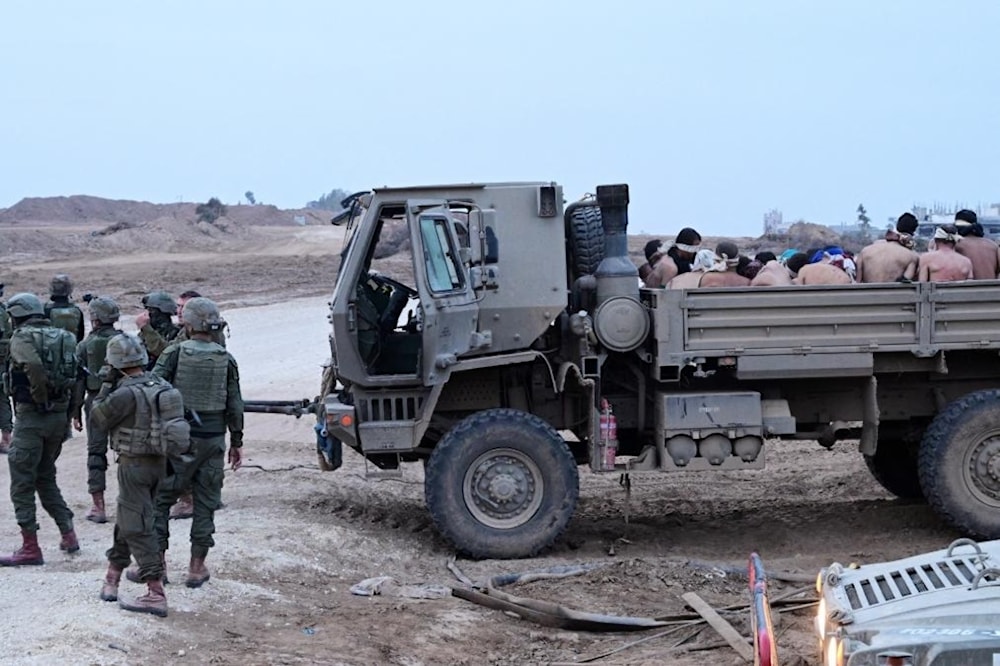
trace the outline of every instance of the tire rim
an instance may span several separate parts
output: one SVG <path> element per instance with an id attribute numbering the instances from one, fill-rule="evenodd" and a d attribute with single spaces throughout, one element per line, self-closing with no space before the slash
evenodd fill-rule
<path id="1" fill-rule="evenodd" d="M 479 456 L 469 467 L 463 482 L 463 493 L 466 506 L 475 519 L 486 526 L 498 529 L 512 529 L 523 525 L 532 519 L 540 507 L 544 492 L 544 485 L 540 469 L 528 455 L 514 449 L 503 448 L 491 450 Z"/>
<path id="2" fill-rule="evenodd" d="M 1000 433 L 992 432 L 983 437 L 977 438 L 980 442 L 968 453 L 966 461 L 966 483 L 971 493 L 980 501 L 995 507 L 1000 507 Z"/>

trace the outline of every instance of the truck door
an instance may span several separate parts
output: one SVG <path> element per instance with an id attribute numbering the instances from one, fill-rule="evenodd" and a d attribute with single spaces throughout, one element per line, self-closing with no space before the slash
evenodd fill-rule
<path id="1" fill-rule="evenodd" d="M 425 385 L 439 384 L 447 379 L 450 367 L 475 344 L 474 336 L 478 328 L 479 309 L 476 295 L 470 282 L 468 269 L 463 260 L 456 217 L 443 202 L 438 206 L 429 206 L 424 202 L 409 202 L 407 207 L 413 245 L 416 280 L 420 301 L 422 335 L 422 375 Z"/>

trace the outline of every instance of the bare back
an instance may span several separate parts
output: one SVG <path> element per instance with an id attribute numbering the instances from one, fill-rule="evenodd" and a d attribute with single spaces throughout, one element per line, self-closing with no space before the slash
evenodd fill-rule
<path id="1" fill-rule="evenodd" d="M 750 280 L 745 277 L 740 275 L 733 270 L 719 271 L 720 272 L 713 271 L 707 272 L 702 275 L 699 286 L 704 287 L 732 287 L 749 286 Z"/>
<path id="2" fill-rule="evenodd" d="M 868 283 L 894 282 L 903 278 L 911 280 L 916 277 L 919 258 L 919 254 L 894 241 L 880 240 L 864 248 L 860 253 L 857 260 L 859 282 Z"/>
<path id="3" fill-rule="evenodd" d="M 701 279 L 706 274 L 702 270 L 697 271 L 692 271 L 677 275 L 666 284 L 667 289 L 690 289 L 699 288 Z"/>
<path id="4" fill-rule="evenodd" d="M 973 279 L 996 279 L 1000 272 L 1000 247 L 991 239 L 975 236 L 965 236 L 955 247 L 955 252 L 970 259 L 973 265 Z"/>
<path id="5" fill-rule="evenodd" d="M 939 249 L 930 251 L 920 256 L 919 265 L 919 280 L 923 282 L 946 282 L 973 279 L 973 268 L 971 260 L 957 253 L 950 244 L 939 243 Z"/>
<path id="6" fill-rule="evenodd" d="M 812 264 L 808 264 L 800 269 L 793 283 L 803 285 L 826 285 L 853 284 L 850 276 L 842 269 L 828 263 L 816 263 Z"/>
<path id="7" fill-rule="evenodd" d="M 751 281 L 750 285 L 755 287 L 778 286 L 785 286 L 793 284 L 791 276 L 787 268 L 775 259 L 766 263 Z"/>

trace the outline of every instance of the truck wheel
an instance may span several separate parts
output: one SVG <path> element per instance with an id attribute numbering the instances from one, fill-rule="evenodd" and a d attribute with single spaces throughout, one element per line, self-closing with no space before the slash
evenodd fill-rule
<path id="1" fill-rule="evenodd" d="M 865 462 L 874 479 L 887 491 L 902 499 L 923 500 L 924 495 L 920 485 L 918 467 L 919 445 L 900 439 L 879 440 L 875 455 L 864 455 Z"/>
<path id="2" fill-rule="evenodd" d="M 574 512 L 578 497 L 578 470 L 570 450 L 554 428 L 536 416 L 513 409 L 500 408 L 481 411 L 462 420 L 442 438 L 431 454 L 425 471 L 425 496 L 428 509 L 439 532 L 458 550 L 472 557 L 506 559 L 532 556 L 552 544 L 565 528 Z"/>
<path id="3" fill-rule="evenodd" d="M 936 416 L 920 442 L 919 471 L 920 482 L 930 506 L 949 523 L 970 536 L 991 539 L 1000 537 L 1000 389 L 974 392 L 954 401 Z"/>
<path id="4" fill-rule="evenodd" d="M 600 209 L 596 206 L 583 206 L 572 212 L 570 216 L 570 240 L 571 262 L 574 279 L 586 274 L 594 274 L 604 257 L 604 234 Z"/>

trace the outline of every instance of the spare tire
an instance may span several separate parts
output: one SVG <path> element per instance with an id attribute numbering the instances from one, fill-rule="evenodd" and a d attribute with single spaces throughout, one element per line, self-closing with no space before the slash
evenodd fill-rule
<path id="1" fill-rule="evenodd" d="M 600 208 L 596 205 L 581 206 L 570 213 L 568 226 L 570 257 L 570 265 L 575 279 L 583 275 L 594 274 L 604 257 L 604 235 Z"/>

